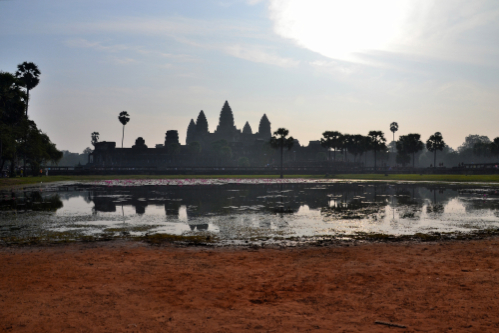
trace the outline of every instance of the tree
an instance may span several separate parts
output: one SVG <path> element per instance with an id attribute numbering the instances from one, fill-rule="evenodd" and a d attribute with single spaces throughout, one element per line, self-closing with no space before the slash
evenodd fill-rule
<path id="1" fill-rule="evenodd" d="M 2 169 L 6 161 L 10 161 L 11 169 L 11 175 L 14 176 L 14 166 L 17 160 L 18 153 L 26 133 L 22 132 L 28 127 L 22 125 L 28 121 L 25 112 L 26 101 L 27 97 L 25 92 L 21 88 L 20 80 L 16 78 L 13 74 L 5 72 L 0 72 L 0 161 L 0 170 Z"/>
<path id="2" fill-rule="evenodd" d="M 88 155 L 92 153 L 92 149 L 89 147 L 88 147 L 84 149 L 83 153 L 84 155 Z"/>
<path id="3" fill-rule="evenodd" d="M 286 147 L 289 151 L 293 146 L 294 142 L 294 138 L 292 137 L 287 138 L 288 133 L 289 135 L 289 130 L 284 128 L 280 128 L 276 131 L 275 131 L 269 141 L 270 146 L 274 149 L 280 149 L 280 178 L 283 178 L 283 151 Z"/>
<path id="4" fill-rule="evenodd" d="M 130 121 L 130 117 L 127 111 L 122 111 L 119 115 L 118 120 L 122 123 L 123 127 L 122 144 L 122 149 L 123 147 L 124 133 L 125 125 Z"/>
<path id="5" fill-rule="evenodd" d="M 25 110 L 26 117 L 28 115 L 29 93 L 32 89 L 36 87 L 40 82 L 39 77 L 41 73 L 38 68 L 34 63 L 30 62 L 24 62 L 17 66 L 17 70 L 15 74 L 16 78 L 18 78 L 22 85 L 26 90 L 27 94 Z"/>
<path id="6" fill-rule="evenodd" d="M 405 167 L 410 161 L 410 156 L 407 154 L 403 153 L 399 152 L 401 153 L 397 153 L 396 158 L 396 162 L 397 164 L 401 164 Z"/>
<path id="7" fill-rule="evenodd" d="M 465 142 L 460 146 L 458 148 L 458 152 L 461 153 L 468 149 L 473 149 L 473 148 L 475 144 L 480 142 L 489 144 L 491 143 L 490 139 L 486 136 L 481 136 L 477 134 L 473 135 L 469 134 L 465 139 Z"/>
<path id="8" fill-rule="evenodd" d="M 413 166 L 414 169 L 415 163 L 415 153 L 419 152 L 419 151 L 423 150 L 424 146 L 423 142 L 421 142 L 419 134 L 409 134 L 404 136 L 400 136 L 396 146 L 398 152 L 402 155 L 412 154 Z"/>
<path id="9" fill-rule="evenodd" d="M 440 132 L 436 132 L 436 133 L 430 136 L 426 143 L 426 147 L 429 151 L 434 153 L 434 167 L 436 167 L 436 156 L 437 150 L 438 150 L 442 151 L 445 146 L 445 141 L 444 143 L 442 135 Z"/>
<path id="10" fill-rule="evenodd" d="M 358 135 L 353 135 L 349 136 L 349 139 L 347 144 L 348 152 L 353 155 L 354 155 L 354 161 L 356 160 L 358 155 L 362 154 L 365 150 L 365 137 L 357 134 Z"/>
<path id="11" fill-rule="evenodd" d="M 473 154 L 480 157 L 481 156 L 487 157 L 491 151 L 491 147 L 492 143 L 478 142 L 473 145 Z"/>
<path id="12" fill-rule="evenodd" d="M 33 175 L 38 175 L 40 167 L 44 164 L 49 161 L 56 163 L 63 157 L 63 153 L 57 149 L 55 145 L 45 133 L 38 129 L 34 121 L 28 120 L 25 126 L 27 126 L 26 135 L 26 145 L 23 145 L 22 149 L 27 164 L 29 164 Z"/>
<path id="13" fill-rule="evenodd" d="M 329 151 L 333 150 L 334 158 L 334 160 L 336 160 L 335 155 L 336 150 L 340 148 L 342 140 L 342 135 L 340 132 L 334 131 L 326 131 L 322 133 L 323 137 L 320 140 L 321 145 Z"/>
<path id="14" fill-rule="evenodd" d="M 341 149 L 343 152 L 343 160 L 346 161 L 347 161 L 347 150 L 348 152 L 350 147 L 351 149 L 352 143 L 352 139 L 353 135 L 347 134 L 343 134 L 345 135 L 342 135 L 341 145 Z"/>
<path id="15" fill-rule="evenodd" d="M 188 145 L 189 150 L 191 153 L 196 155 L 200 153 L 202 149 L 202 148 L 201 144 L 197 141 L 193 141 L 188 144 Z"/>
<path id="16" fill-rule="evenodd" d="M 377 152 L 379 151 L 386 150 L 386 140 L 384 137 L 384 133 L 381 131 L 371 131 L 368 133 L 369 143 L 369 150 L 372 150 L 374 153 L 374 170 L 376 171 L 377 167 L 376 166 L 376 160 Z"/>
<path id="17" fill-rule="evenodd" d="M 393 135 L 393 141 L 395 141 L 394 139 L 394 135 L 397 130 L 398 132 L 398 129 L 399 127 L 397 122 L 392 122 L 390 125 L 390 131 L 392 131 Z"/>
<path id="18" fill-rule="evenodd" d="M 496 156 L 499 155 L 499 137 L 496 137 L 490 145 L 490 150 L 492 154 Z"/>
<path id="19" fill-rule="evenodd" d="M 98 144 L 99 139 L 99 135 L 101 135 L 97 132 L 93 132 L 91 135 L 91 143 L 94 147 L 95 146 L 97 142 Z"/>

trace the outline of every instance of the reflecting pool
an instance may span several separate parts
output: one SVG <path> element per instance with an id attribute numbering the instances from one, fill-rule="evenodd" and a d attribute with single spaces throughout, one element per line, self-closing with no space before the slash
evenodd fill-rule
<path id="1" fill-rule="evenodd" d="M 499 193 L 496 187 L 409 183 L 309 181 L 297 182 L 238 183 L 234 182 L 198 183 L 187 186 L 162 184 L 136 184 L 132 186 L 100 183 L 94 185 L 76 184 L 64 186 L 48 186 L 21 190 L 0 192 L 0 242 L 5 243 L 25 242 L 31 240 L 64 241 L 71 240 L 129 238 L 157 235 L 197 236 L 212 242 L 227 244 L 265 241 L 278 241 L 295 239 L 346 238 L 376 234 L 395 236 L 423 234 L 457 234 L 499 229 Z"/>

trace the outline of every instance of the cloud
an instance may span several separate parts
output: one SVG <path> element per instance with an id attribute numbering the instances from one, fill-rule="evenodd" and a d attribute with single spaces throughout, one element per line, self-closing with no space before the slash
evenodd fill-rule
<path id="1" fill-rule="evenodd" d="M 244 45 L 236 44 L 225 47 L 226 53 L 235 57 L 239 58 L 253 62 L 262 63 L 273 65 L 281 67 L 294 67 L 298 65 L 299 61 L 288 58 L 284 58 L 274 54 L 268 52 L 263 48 L 258 46 L 250 45 Z"/>
<path id="2" fill-rule="evenodd" d="M 85 48 L 91 48 L 96 49 L 101 51 L 112 52 L 118 52 L 126 50 L 130 50 L 129 46 L 119 44 L 115 45 L 103 45 L 103 43 L 99 42 L 92 42 L 85 39 L 72 39 L 65 41 L 65 44 L 70 47 Z"/>
<path id="3" fill-rule="evenodd" d="M 352 64 L 347 64 L 343 65 L 336 61 L 315 60 L 317 61 L 308 62 L 311 66 L 328 72 L 335 75 L 343 75 L 347 76 L 358 72 L 359 70 L 358 65 Z"/>
<path id="4" fill-rule="evenodd" d="M 137 62 L 138 61 L 132 58 L 124 57 L 111 57 L 111 61 L 116 64 L 121 65 L 126 65 L 128 64 Z"/>
<path id="5" fill-rule="evenodd" d="M 369 63 L 370 55 L 377 52 L 387 52 L 442 60 L 492 65 L 496 63 L 499 46 L 496 42 L 499 38 L 499 7 L 496 0 L 379 0 L 375 1 L 369 0 L 269 0 L 269 16 L 273 23 L 274 32 L 280 36 L 293 41 L 298 45 L 332 59 L 363 63 Z"/>

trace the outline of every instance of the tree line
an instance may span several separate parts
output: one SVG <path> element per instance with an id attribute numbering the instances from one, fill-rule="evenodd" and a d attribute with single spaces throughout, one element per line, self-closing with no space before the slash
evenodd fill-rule
<path id="1" fill-rule="evenodd" d="M 16 166 L 22 165 L 23 174 L 27 175 L 29 170 L 34 175 L 40 174 L 40 167 L 49 161 L 56 162 L 62 158 L 63 154 L 50 139 L 48 135 L 44 133 L 39 129 L 34 121 L 29 118 L 28 113 L 30 91 L 36 87 L 40 81 L 39 77 L 41 73 L 37 66 L 31 62 L 24 62 L 17 66 L 16 73 L 0 72 L 0 170 L 3 170 L 6 163 L 10 163 L 10 172 L 11 176 L 15 176 L 16 172 Z"/>
<path id="2" fill-rule="evenodd" d="M 424 143 L 420 134 L 414 133 L 402 135 L 395 142 L 395 133 L 399 127 L 397 122 L 390 123 L 390 129 L 393 133 L 393 141 L 388 145 L 383 131 L 370 131 L 367 135 L 353 134 L 344 134 L 338 131 L 324 131 L 320 140 L 321 146 L 328 152 L 329 156 L 328 160 L 332 162 L 340 161 L 348 163 L 348 155 L 353 156 L 353 162 L 361 162 L 363 156 L 365 162 L 368 152 L 373 152 L 374 168 L 377 168 L 378 155 L 382 155 L 381 160 L 388 161 L 390 153 L 395 156 L 393 163 L 404 166 L 411 164 L 414 169 L 417 159 L 425 161 L 421 163 L 426 167 L 436 167 L 444 162 L 437 164 L 437 152 L 441 152 L 439 156 L 440 161 L 446 161 L 450 165 L 458 165 L 465 162 L 471 163 L 490 162 L 495 158 L 499 157 L 499 136 L 492 141 L 488 137 L 477 135 L 471 135 L 467 136 L 464 143 L 455 151 L 446 144 L 441 133 L 437 132 L 431 135 Z M 289 132 L 286 128 L 280 128 L 275 132 L 269 142 L 271 147 L 280 150 L 281 156 L 284 148 L 292 149 L 293 143 L 292 137 L 285 139 Z"/>

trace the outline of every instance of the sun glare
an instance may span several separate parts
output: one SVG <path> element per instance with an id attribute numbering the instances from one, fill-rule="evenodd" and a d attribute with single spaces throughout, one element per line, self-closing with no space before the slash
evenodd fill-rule
<path id="1" fill-rule="evenodd" d="M 414 0 L 309 0 L 305 1 L 299 0 L 283 1 L 277 0 L 270 3 L 271 16 L 275 23 L 275 30 L 278 35 L 295 40 L 301 46 L 331 58 L 345 60 L 355 60 L 358 53 L 373 50 L 386 50 L 392 44 L 403 37 L 404 28 L 409 16 Z"/>

